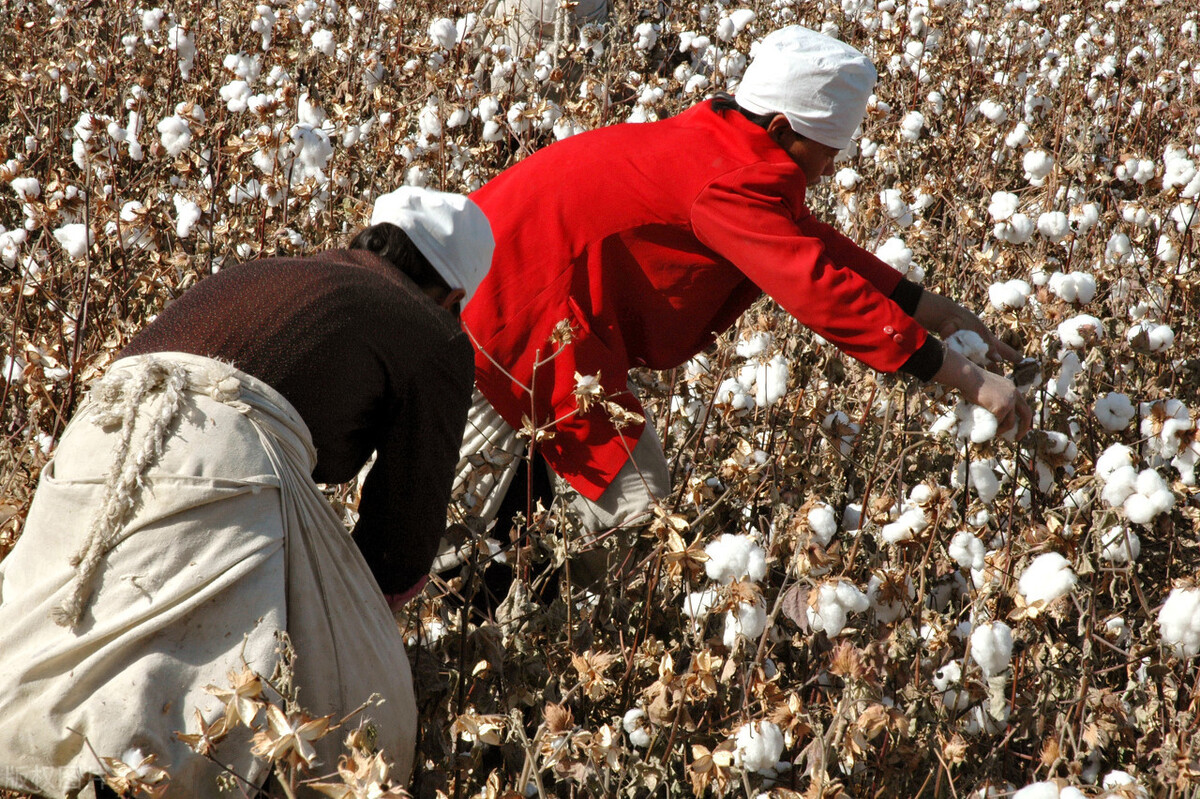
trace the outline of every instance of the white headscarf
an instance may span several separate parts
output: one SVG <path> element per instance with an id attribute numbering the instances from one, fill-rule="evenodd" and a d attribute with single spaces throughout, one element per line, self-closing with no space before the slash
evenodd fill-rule
<path id="1" fill-rule="evenodd" d="M 480 208 L 465 196 L 415 187 L 406 186 L 379 197 L 375 202 L 370 224 L 391 223 L 402 229 L 452 289 L 462 288 L 465 292 L 463 306 L 471 298 L 490 268 L 494 245 L 490 224 Z"/>
<path id="2" fill-rule="evenodd" d="M 878 75 L 869 59 L 848 44 L 800 26 L 791 25 L 772 32 L 759 43 L 735 93 L 735 100 L 745 109 L 757 114 L 779 113 L 785 116 L 795 132 L 840 151 L 846 147 L 863 118 L 867 101 Z"/>

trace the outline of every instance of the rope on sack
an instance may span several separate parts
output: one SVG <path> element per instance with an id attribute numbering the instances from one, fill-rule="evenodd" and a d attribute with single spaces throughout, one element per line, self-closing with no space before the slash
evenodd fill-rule
<path id="1" fill-rule="evenodd" d="M 76 571 L 67 600 L 51 612 L 51 620 L 63 627 L 76 628 L 92 596 L 95 578 L 101 563 L 136 508 L 145 473 L 157 461 L 163 450 L 169 428 L 178 414 L 189 382 L 186 368 L 179 364 L 149 359 L 134 370 L 122 370 L 110 374 L 94 385 L 90 398 L 96 403 L 95 422 L 106 427 L 119 426 L 121 432 L 103 487 L 103 501 L 91 521 L 83 548 L 69 560 Z M 156 401 L 154 412 L 147 414 L 148 426 L 140 442 L 134 447 L 133 437 L 134 423 L 148 401 Z"/>

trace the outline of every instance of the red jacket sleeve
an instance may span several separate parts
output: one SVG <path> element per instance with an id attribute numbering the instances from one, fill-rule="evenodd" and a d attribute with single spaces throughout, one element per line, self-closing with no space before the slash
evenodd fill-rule
<path id="1" fill-rule="evenodd" d="M 882 372 L 895 372 L 925 341 L 926 331 L 887 297 L 901 279 L 898 273 L 828 226 L 814 220 L 804 201 L 804 181 L 791 161 L 784 163 L 759 162 L 727 173 L 706 186 L 693 202 L 690 215 L 694 233 L 703 244 L 729 260 L 752 281 L 801 322 L 851 356 Z"/>

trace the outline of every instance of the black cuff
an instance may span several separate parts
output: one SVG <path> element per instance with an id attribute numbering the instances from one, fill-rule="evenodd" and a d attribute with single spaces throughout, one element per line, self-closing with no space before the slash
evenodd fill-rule
<path id="1" fill-rule="evenodd" d="M 925 342 L 898 369 L 924 382 L 930 381 L 940 369 L 944 359 L 944 344 L 931 334 L 926 336 Z"/>
<path id="2" fill-rule="evenodd" d="M 897 304 L 904 313 L 911 317 L 915 314 L 918 303 L 924 291 L 922 286 L 905 278 L 902 278 L 888 298 Z"/>

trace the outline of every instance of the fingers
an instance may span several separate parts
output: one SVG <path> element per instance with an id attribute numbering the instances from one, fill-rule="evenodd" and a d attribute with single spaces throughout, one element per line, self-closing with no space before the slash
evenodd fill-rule
<path id="1" fill-rule="evenodd" d="M 1016 437 L 1018 441 L 1022 439 L 1028 433 L 1032 426 L 1032 411 L 1022 396 L 1018 395 L 1015 410 L 1019 422 Z"/>

